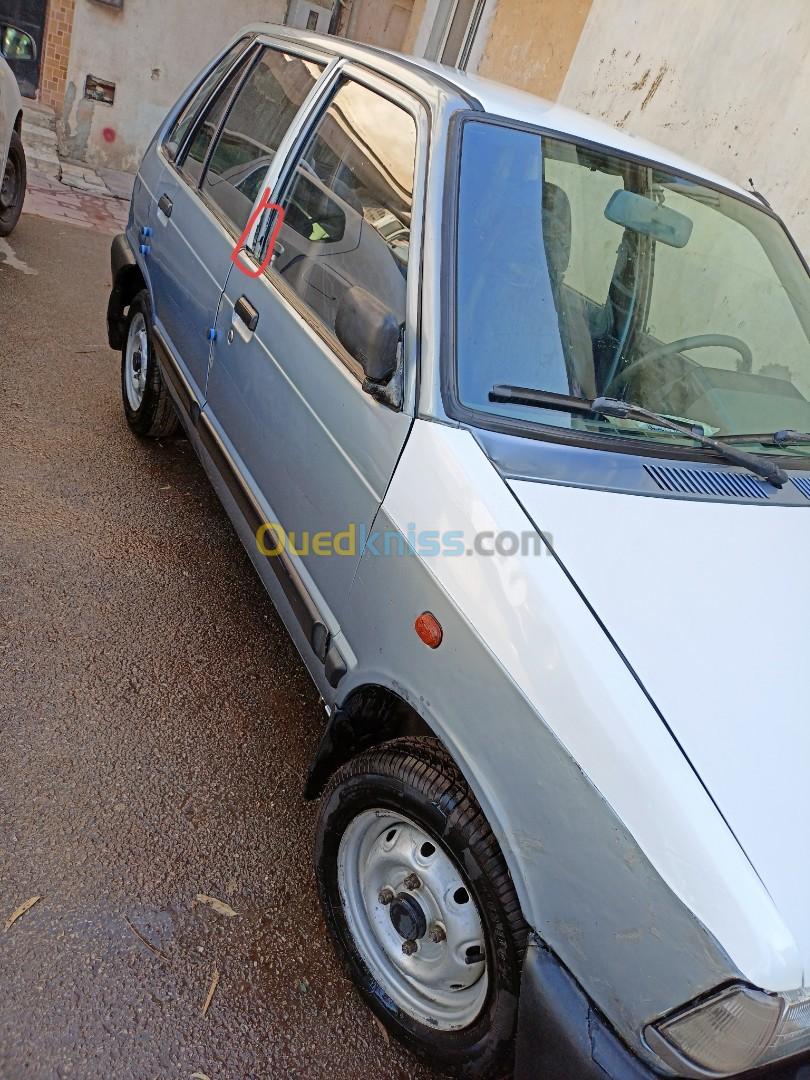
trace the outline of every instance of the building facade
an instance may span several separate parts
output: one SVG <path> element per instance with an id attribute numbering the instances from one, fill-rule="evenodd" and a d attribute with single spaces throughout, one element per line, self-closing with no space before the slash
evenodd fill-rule
<path id="1" fill-rule="evenodd" d="M 228 0 L 108 0 L 0 0 L 0 25 L 14 25 L 32 36 L 37 50 L 36 63 L 18 75 L 22 92 L 55 110 L 62 156 L 110 168 L 133 171 L 159 122 L 193 76 L 228 37 L 249 22 L 282 23 L 324 33 L 337 33 L 387 48 L 401 49 L 412 21 L 414 0 Z"/>
<path id="2" fill-rule="evenodd" d="M 38 44 L 36 96 L 56 111 L 63 155 L 95 164 L 132 171 L 162 117 L 197 70 L 241 26 L 252 21 L 282 22 L 417 55 L 468 70 L 561 102 L 663 144 L 745 185 L 751 180 L 788 220 L 805 251 L 810 251 L 810 192 L 804 148 L 810 130 L 810 114 L 805 105 L 810 89 L 810 8 L 805 0 L 785 0 L 767 6 L 748 0 L 682 0 L 674 10 L 669 0 L 228 0 L 11 0 L 0 0 L 0 23 L 21 19 Z"/>
<path id="3" fill-rule="evenodd" d="M 675 8 L 666 0 L 416 0 L 405 43 L 405 50 L 445 62 L 560 102 L 663 145 L 710 168 L 747 188 L 751 180 L 786 220 L 804 253 L 810 257 L 810 190 L 806 147 L 810 138 L 810 7 L 805 0 L 781 0 L 775 4 L 760 4 L 750 0 L 682 0 Z"/>

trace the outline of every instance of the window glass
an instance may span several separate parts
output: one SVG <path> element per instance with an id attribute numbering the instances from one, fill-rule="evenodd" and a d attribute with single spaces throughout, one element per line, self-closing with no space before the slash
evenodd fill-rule
<path id="1" fill-rule="evenodd" d="M 239 232 L 244 228 L 269 166 L 282 140 L 323 70 L 323 66 L 273 49 L 266 49 L 243 85 L 232 107 L 211 158 L 203 183 L 203 190 L 218 206 Z"/>
<path id="2" fill-rule="evenodd" d="M 255 54 L 251 54 L 243 59 L 234 69 L 215 94 L 202 120 L 197 126 L 180 167 L 182 172 L 196 184 L 200 179 L 204 163 L 211 143 L 228 108 L 233 93 L 244 72 L 247 65 Z"/>
<path id="3" fill-rule="evenodd" d="M 785 287 L 773 270 L 766 249 L 755 234 L 740 221 L 731 221 L 718 212 L 720 196 L 707 203 L 693 197 L 688 185 L 681 185 L 681 191 L 672 186 L 666 193 L 666 206 L 688 216 L 693 223 L 689 244 L 681 250 L 658 244 L 647 325 L 647 331 L 658 341 L 669 342 L 683 335 L 682 308 L 689 309 L 691 326 L 714 333 L 744 338 L 753 355 L 752 372 L 793 384 L 803 397 L 810 399 L 810 368 L 807 336 Z M 715 369 L 736 372 L 741 367 L 741 355 L 732 348 L 708 345 L 691 354 L 695 361 Z M 672 304 L 674 294 L 682 298 L 680 304 Z M 763 217 L 763 225 L 771 226 L 771 220 Z M 773 334 L 778 327 L 778 348 Z"/>
<path id="4" fill-rule="evenodd" d="M 0 51 L 5 58 L 10 61 L 32 61 L 36 59 L 35 47 L 34 42 L 30 35 L 13 27 L 9 26 L 2 29 L 2 43 L 0 47 Z"/>
<path id="5" fill-rule="evenodd" d="M 552 409 L 537 395 L 533 406 L 520 388 L 588 399 L 601 395 L 622 399 L 713 434 L 751 440 L 761 453 L 810 453 L 807 443 L 783 451 L 755 438 L 788 428 L 810 433 L 810 277 L 780 223 L 758 205 L 655 165 L 523 130 L 473 121 L 464 128 L 459 199 L 456 325 L 458 394 L 462 403 L 480 412 L 581 431 L 693 446 L 693 441 L 651 420 L 601 418 L 561 401 Z"/>
<path id="6" fill-rule="evenodd" d="M 622 228 L 606 218 L 603 212 L 614 192 L 623 187 L 622 178 L 607 172 L 585 170 L 578 162 L 576 146 L 571 145 L 568 161 L 564 158 L 565 144 L 559 143 L 559 157 L 545 156 L 545 181 L 558 187 L 564 191 L 571 207 L 571 229 L 569 262 L 565 278 L 568 286 L 601 305 L 606 303 L 613 275 L 616 253 L 622 240 Z"/>
<path id="7" fill-rule="evenodd" d="M 214 89 L 219 83 L 231 65 L 245 49 L 249 39 L 245 38 L 235 44 L 225 55 L 186 104 L 177 119 L 168 137 L 167 141 L 173 144 L 178 151 L 181 147 L 186 135 L 204 107 Z"/>
<path id="8" fill-rule="evenodd" d="M 283 201 L 286 217 L 273 260 L 273 269 L 317 315 L 329 330 L 333 332 L 338 308 L 348 289 L 361 286 L 387 306 L 402 325 L 406 316 L 406 292 L 417 139 L 416 122 L 409 113 L 378 94 L 352 81 L 343 82 L 316 128 L 298 162 Z"/>

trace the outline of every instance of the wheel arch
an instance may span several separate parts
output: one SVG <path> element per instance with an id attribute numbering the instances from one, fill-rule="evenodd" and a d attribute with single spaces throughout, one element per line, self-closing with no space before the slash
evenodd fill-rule
<path id="1" fill-rule="evenodd" d="M 456 727 L 419 688 L 417 681 L 391 678 L 383 667 L 374 667 L 356 672 L 346 679 L 346 688 L 336 701 L 320 743 L 311 763 L 304 791 L 305 799 L 318 799 L 335 771 L 364 751 L 399 737 L 410 736 L 436 741 L 452 761 L 475 798 L 499 844 L 512 876 L 524 913 L 528 917 L 532 909 L 530 891 L 523 858 L 518 856 L 510 837 L 509 818 L 495 789 L 477 757 Z"/>
<path id="2" fill-rule="evenodd" d="M 130 248 L 125 236 L 121 233 L 113 240 L 111 251 L 112 288 L 109 299 L 107 314 L 108 338 L 110 348 L 121 349 L 125 341 L 126 327 L 126 310 L 139 292 L 148 288 L 148 284 Z"/>
<path id="3" fill-rule="evenodd" d="M 305 790 L 305 798 L 311 800 L 319 797 L 332 775 L 342 766 L 364 751 L 396 738 L 404 736 L 430 738 L 442 741 L 437 733 L 403 694 L 380 682 L 368 681 L 354 686 L 334 708 L 309 770 Z"/>

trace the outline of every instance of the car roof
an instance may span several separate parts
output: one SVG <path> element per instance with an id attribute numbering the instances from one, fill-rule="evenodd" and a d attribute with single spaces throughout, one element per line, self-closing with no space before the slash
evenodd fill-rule
<path id="1" fill-rule="evenodd" d="M 649 161 L 722 187 L 751 201 L 756 201 L 752 193 L 721 176 L 667 149 L 577 111 L 528 93 L 485 78 L 423 59 L 350 41 L 346 39 L 267 23 L 249 25 L 243 32 L 262 33 L 285 38 L 336 56 L 356 60 L 384 74 L 390 74 L 392 65 L 427 82 L 453 88 L 462 97 L 474 99 L 486 113 L 540 127 L 563 136 L 592 143 Z"/>

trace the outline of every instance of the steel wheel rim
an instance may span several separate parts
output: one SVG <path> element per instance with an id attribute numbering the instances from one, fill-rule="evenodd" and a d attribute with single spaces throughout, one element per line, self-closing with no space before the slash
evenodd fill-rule
<path id="1" fill-rule="evenodd" d="M 484 1007 L 489 985 L 483 924 L 473 896 L 458 868 L 436 839 L 404 815 L 384 809 L 374 809 L 358 814 L 345 831 L 338 850 L 338 886 L 347 923 L 357 948 L 370 972 L 400 1010 L 434 1030 L 459 1030 L 473 1023 Z M 403 951 L 404 941 L 416 941 L 416 949 L 409 953 Z M 411 930 L 419 937 L 405 937 Z"/>
<path id="2" fill-rule="evenodd" d="M 148 338 L 145 317 L 138 311 L 131 321 L 128 333 L 124 370 L 125 374 L 125 386 L 128 403 L 133 412 L 140 408 L 145 394 L 148 373 L 149 351 Z"/>
<path id="3" fill-rule="evenodd" d="M 19 175 L 17 167 L 10 153 L 8 156 L 0 188 L 0 209 L 9 209 L 16 205 L 19 191 Z"/>

